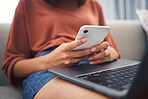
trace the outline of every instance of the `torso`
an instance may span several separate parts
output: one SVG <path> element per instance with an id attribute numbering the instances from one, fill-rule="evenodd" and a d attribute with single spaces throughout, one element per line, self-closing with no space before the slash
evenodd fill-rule
<path id="1" fill-rule="evenodd" d="M 98 9 L 95 10 L 93 6 L 94 6 L 91 2 L 90 0 L 86 0 L 86 3 L 80 7 L 77 8 L 71 11 L 69 10 L 62 9 L 55 7 L 52 6 L 46 3 L 45 1 L 41 0 L 27 0 L 25 1 L 29 1 L 26 6 L 28 6 L 25 8 L 26 14 L 26 21 L 28 33 L 28 37 L 30 42 L 31 49 L 34 55 L 36 56 L 39 51 L 42 51 L 54 46 L 60 45 L 60 44 L 72 41 L 74 40 L 80 27 L 83 25 L 99 25 L 99 17 L 98 12 L 94 12 Z"/>

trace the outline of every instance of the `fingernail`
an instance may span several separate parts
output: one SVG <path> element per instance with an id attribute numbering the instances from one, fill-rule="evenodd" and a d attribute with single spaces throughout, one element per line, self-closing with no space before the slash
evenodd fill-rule
<path id="1" fill-rule="evenodd" d="M 101 49 L 101 52 L 105 51 L 103 50 L 105 49 Z"/>
<path id="2" fill-rule="evenodd" d="M 110 55 L 109 54 L 108 50 L 105 50 L 106 56 Z"/>
<path id="3" fill-rule="evenodd" d="M 94 58 L 91 57 L 87 60 L 92 60 Z"/>
<path id="4" fill-rule="evenodd" d="M 93 64 L 93 62 L 89 62 L 89 64 Z"/>
<path id="5" fill-rule="evenodd" d="M 95 52 L 96 50 L 95 46 L 94 48 L 91 49 L 91 52 Z"/>
<path id="6" fill-rule="evenodd" d="M 86 42 L 87 40 L 87 38 L 83 38 L 82 41 L 82 42 Z"/>

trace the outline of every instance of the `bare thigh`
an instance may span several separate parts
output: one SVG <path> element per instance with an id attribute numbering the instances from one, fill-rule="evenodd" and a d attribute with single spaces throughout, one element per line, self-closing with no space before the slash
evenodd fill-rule
<path id="1" fill-rule="evenodd" d="M 107 98 L 97 93 L 92 91 L 79 86 L 66 81 L 61 79 L 57 77 L 56 77 L 43 86 L 35 96 L 34 99 L 107 99 Z"/>

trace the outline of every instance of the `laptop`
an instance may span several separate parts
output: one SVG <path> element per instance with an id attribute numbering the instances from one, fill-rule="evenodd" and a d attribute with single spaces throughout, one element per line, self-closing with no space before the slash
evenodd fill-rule
<path id="1" fill-rule="evenodd" d="M 47 70 L 51 73 L 54 74 L 59 77 L 66 80 L 71 82 L 89 89 L 97 92 L 111 98 L 116 99 L 135 99 L 135 98 L 148 93 L 148 47 L 146 47 L 145 51 L 142 58 L 140 62 L 139 61 L 135 61 L 123 59 L 119 59 L 112 62 L 103 63 L 94 65 L 77 65 L 70 67 L 55 68 L 53 69 Z"/>

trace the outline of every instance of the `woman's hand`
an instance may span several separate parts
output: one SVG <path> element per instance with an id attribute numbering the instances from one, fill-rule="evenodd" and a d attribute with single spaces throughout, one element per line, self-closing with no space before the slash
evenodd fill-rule
<path id="1" fill-rule="evenodd" d="M 112 61 L 118 58 L 119 56 L 119 55 L 115 50 L 115 49 L 109 46 L 108 42 L 104 42 L 100 44 L 92 48 L 91 47 L 91 52 L 95 54 L 93 55 L 89 58 L 90 62 L 90 64 L 96 64 L 104 62 Z"/>
<path id="2" fill-rule="evenodd" d="M 102 43 L 90 49 L 83 50 L 79 51 L 72 51 L 74 48 L 78 46 L 83 44 L 83 43 L 87 42 L 87 39 L 82 39 L 68 43 L 65 43 L 61 45 L 53 51 L 52 52 L 48 54 L 43 56 L 30 59 L 26 59 L 16 62 L 13 68 L 13 73 L 15 77 L 26 77 L 31 74 L 42 70 L 45 70 L 58 67 L 69 66 L 73 64 L 78 63 L 84 60 L 89 59 L 91 60 L 90 64 L 95 64 L 104 62 L 109 61 L 111 61 L 118 58 L 119 55 L 118 54 L 113 48 L 111 48 L 107 42 Z"/>
<path id="3" fill-rule="evenodd" d="M 60 46 L 50 53 L 42 57 L 44 57 L 44 62 L 43 62 L 46 69 L 54 68 L 59 67 L 70 66 L 70 65 L 78 63 L 85 60 L 89 58 L 92 53 L 90 49 L 88 49 L 77 51 L 73 51 L 73 49 L 80 45 L 81 45 L 86 42 L 87 42 L 87 39 L 85 38 L 75 41 L 73 41 L 69 43 L 64 43 L 60 45 Z"/>

